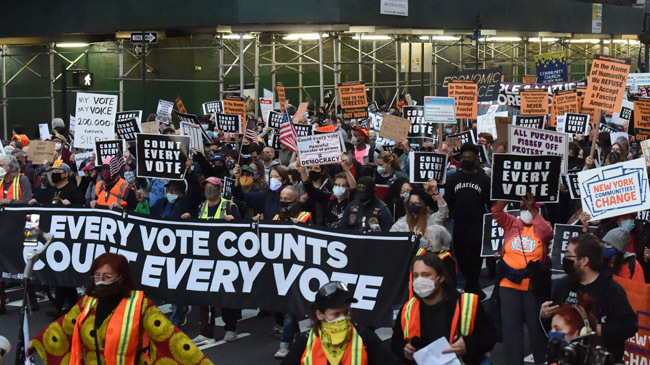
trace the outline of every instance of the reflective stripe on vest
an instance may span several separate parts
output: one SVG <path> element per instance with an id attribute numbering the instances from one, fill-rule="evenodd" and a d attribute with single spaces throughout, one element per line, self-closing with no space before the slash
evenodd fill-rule
<path id="1" fill-rule="evenodd" d="M 224 202 L 228 202 L 229 200 L 222 197 L 221 198 L 219 205 L 215 214 L 212 218 L 213 219 L 221 219 L 221 210 L 222 212 Z M 211 219 L 208 215 L 208 201 L 206 201 L 203 206 L 203 208 L 198 218 L 201 219 Z"/>
<path id="2" fill-rule="evenodd" d="M 302 212 L 301 212 L 295 217 L 299 222 L 306 223 L 311 217 L 311 213 L 304 211 Z M 276 214 L 272 220 L 279 221 L 277 220 L 281 220 L 281 218 L 279 214 Z"/>
<path id="3" fill-rule="evenodd" d="M 125 195 L 127 189 L 129 185 L 124 179 L 120 178 L 111 189 L 110 191 L 106 191 L 106 186 L 104 181 L 103 181 L 96 185 L 95 190 L 97 200 L 97 204 L 101 206 L 108 206 L 113 203 L 117 203 L 119 205 L 124 208 L 127 206 L 127 202 L 123 199 Z"/>
<path id="4" fill-rule="evenodd" d="M 69 365 L 82 365 L 83 361 L 81 332 L 81 325 L 83 321 L 84 321 L 90 310 L 96 303 L 97 299 L 93 297 L 87 297 L 88 299 L 83 309 L 80 314 L 77 318 L 75 324 L 72 337 L 71 352 L 70 360 Z"/>
<path id="5" fill-rule="evenodd" d="M 443 260 L 448 257 L 451 257 L 451 253 L 447 251 L 443 252 L 445 253 L 439 253 L 438 256 L 441 260 Z"/>
<path id="6" fill-rule="evenodd" d="M 449 340 L 452 344 L 458 332 L 458 326 L 460 326 L 460 336 L 467 336 L 473 333 L 474 323 L 476 316 L 476 311 L 479 304 L 478 295 L 470 293 L 463 293 L 457 303 L 452 322 Z M 420 324 L 420 300 L 416 298 L 412 298 L 407 301 L 402 310 L 401 319 L 401 323 L 405 341 L 408 341 L 415 337 L 419 337 L 421 333 Z"/>
<path id="7" fill-rule="evenodd" d="M 22 200 L 22 192 L 20 186 L 20 175 L 15 177 L 14 178 L 12 184 L 5 197 L 4 192 L 4 178 L 0 180 L 0 199 Z"/>
<path id="8" fill-rule="evenodd" d="M 413 297 L 405 304 L 402 310 L 401 322 L 404 336 L 404 339 L 407 341 L 414 337 L 419 337 L 421 332 L 420 329 L 420 317 L 419 313 L 420 303 L 418 299 Z"/>
<path id="9" fill-rule="evenodd" d="M 362 339 L 354 327 L 352 326 L 350 334 L 350 341 L 342 357 L 340 364 L 343 365 L 367 365 L 368 363 L 367 354 L 364 347 Z M 322 347 L 321 339 L 316 335 L 314 330 L 312 328 L 308 336 L 308 341 L 300 363 L 304 365 L 314 365 L 327 364 L 328 360 Z"/>

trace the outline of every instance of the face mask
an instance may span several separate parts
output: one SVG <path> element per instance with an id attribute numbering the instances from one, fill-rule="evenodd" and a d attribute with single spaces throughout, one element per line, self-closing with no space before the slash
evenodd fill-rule
<path id="1" fill-rule="evenodd" d="M 337 198 L 341 198 L 345 193 L 346 192 L 346 188 L 342 186 L 338 185 L 333 187 L 333 193 Z"/>
<path id="2" fill-rule="evenodd" d="M 532 221 L 533 217 L 532 213 L 530 211 L 526 210 L 521 210 L 520 215 L 520 217 L 523 223 L 528 224 Z"/>
<path id="3" fill-rule="evenodd" d="M 470 171 L 474 169 L 475 167 L 475 160 L 464 160 L 462 161 L 461 162 L 461 166 L 464 170 L 468 170 Z"/>
<path id="4" fill-rule="evenodd" d="M 449 134 L 453 133 L 453 129 L 451 128 L 444 128 L 444 130 L 445 134 Z"/>
<path id="5" fill-rule="evenodd" d="M 401 199 L 405 202 L 410 198 L 410 192 L 401 192 L 400 195 Z"/>
<path id="6" fill-rule="evenodd" d="M 166 196 L 168 202 L 173 204 L 176 201 L 178 197 L 178 195 L 176 194 L 167 193 Z"/>
<path id="7" fill-rule="evenodd" d="M 316 171 L 312 170 L 310 171 L 309 172 L 309 178 L 313 181 L 318 180 L 320 179 L 322 175 L 320 171 Z"/>
<path id="8" fill-rule="evenodd" d="M 375 138 L 370 138 L 369 140 L 371 144 L 375 144 L 377 139 Z"/>
<path id="9" fill-rule="evenodd" d="M 617 162 L 621 159 L 621 154 L 617 151 L 612 151 L 610 154 L 610 164 L 613 164 Z"/>
<path id="10" fill-rule="evenodd" d="M 348 164 L 352 163 L 352 157 L 348 155 L 346 155 L 346 163 Z"/>
<path id="11" fill-rule="evenodd" d="M 209 125 L 205 124 L 200 125 L 202 126 L 203 130 L 207 131 L 209 127 Z"/>
<path id="12" fill-rule="evenodd" d="M 603 257 L 608 260 L 612 258 L 617 252 L 617 249 L 614 247 L 604 247 L 603 250 Z"/>
<path id="13" fill-rule="evenodd" d="M 0 167 L 0 178 L 4 178 L 4 177 L 6 174 L 6 170 L 4 168 Z"/>
<path id="14" fill-rule="evenodd" d="M 408 209 L 409 207 L 409 212 L 412 214 L 418 214 L 420 211 L 420 206 L 419 206 L 415 204 L 409 204 Z"/>
<path id="15" fill-rule="evenodd" d="M 63 178 L 63 174 L 61 173 L 52 173 L 51 176 L 53 182 L 56 183 L 61 182 Z"/>
<path id="16" fill-rule="evenodd" d="M 125 171 L 124 173 L 124 177 L 127 182 L 133 182 L 135 179 L 135 175 L 133 171 Z"/>
<path id="17" fill-rule="evenodd" d="M 574 265 L 575 261 L 567 258 L 565 256 L 562 261 L 563 268 L 566 274 L 571 276 L 571 275 L 575 274 L 575 269 Z"/>
<path id="18" fill-rule="evenodd" d="M 349 346 L 350 337 L 351 321 L 349 317 L 339 317 L 335 320 L 331 321 L 323 321 L 320 325 L 320 337 L 323 350 L 327 358 L 329 363 L 340 364 L 347 346 Z"/>
<path id="19" fill-rule="evenodd" d="M 267 162 L 271 162 L 273 158 L 272 159 L 272 155 L 268 154 L 263 154 L 263 161 L 269 163 Z"/>
<path id="20" fill-rule="evenodd" d="M 386 168 L 383 166 L 377 166 L 377 173 L 381 175 L 385 173 L 386 172 Z"/>
<path id="21" fill-rule="evenodd" d="M 422 237 L 420 239 L 420 247 L 425 249 L 429 247 L 429 242 L 426 238 Z"/>
<path id="22" fill-rule="evenodd" d="M 219 197 L 220 192 L 219 191 L 218 187 L 215 186 L 205 187 L 204 193 L 207 200 L 211 200 L 212 201 Z"/>
<path id="23" fill-rule="evenodd" d="M 102 179 L 105 181 L 110 181 L 112 177 L 110 171 L 102 171 Z"/>
<path id="24" fill-rule="evenodd" d="M 413 289 L 415 293 L 418 297 L 422 298 L 426 298 L 432 295 L 436 288 L 436 281 L 423 277 L 419 277 L 413 280 Z"/>
<path id="25" fill-rule="evenodd" d="M 244 155 L 249 154 L 249 145 L 243 145 L 241 148 L 241 153 L 244 154 Z"/>
<path id="26" fill-rule="evenodd" d="M 629 231 L 631 231 L 634 229 L 635 223 L 634 219 L 630 219 L 628 220 L 624 220 L 620 222 L 620 227 L 621 227 Z"/>
<path id="27" fill-rule="evenodd" d="M 228 170 L 230 170 L 234 168 L 235 166 L 235 162 L 231 160 L 226 160 L 226 161 L 225 165 Z"/>
<path id="28" fill-rule="evenodd" d="M 62 144 L 60 143 L 55 143 L 55 150 L 58 151 L 62 148 Z"/>
<path id="29" fill-rule="evenodd" d="M 95 283 L 95 287 L 94 291 L 96 295 L 96 297 L 106 297 L 111 296 L 116 292 L 118 288 L 114 284 L 118 282 L 120 280 L 115 280 L 117 281 L 110 282 L 100 281 Z"/>
<path id="30" fill-rule="evenodd" d="M 275 178 L 271 178 L 269 183 L 271 191 L 276 191 L 282 186 L 282 182 L 279 179 Z"/>
<path id="31" fill-rule="evenodd" d="M 280 212 L 284 214 L 288 213 L 293 209 L 293 205 L 295 205 L 291 202 L 280 202 Z"/>
<path id="32" fill-rule="evenodd" d="M 549 332 L 548 335 L 549 340 L 553 338 L 564 339 L 566 335 L 562 332 Z"/>
<path id="33" fill-rule="evenodd" d="M 252 176 L 248 175 L 244 176 L 240 176 L 240 183 L 242 186 L 242 187 L 246 188 L 250 187 L 253 183 L 254 179 Z"/>

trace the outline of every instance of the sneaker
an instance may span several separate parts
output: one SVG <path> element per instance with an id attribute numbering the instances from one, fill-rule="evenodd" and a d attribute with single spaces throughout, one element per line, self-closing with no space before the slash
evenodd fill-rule
<path id="1" fill-rule="evenodd" d="M 281 359 L 286 357 L 289 353 L 289 349 L 284 347 L 280 347 L 276 353 L 274 355 L 275 358 Z"/>
<path id="2" fill-rule="evenodd" d="M 212 344 L 216 343 L 216 340 L 213 338 L 209 338 L 205 336 L 201 335 L 199 335 L 192 339 L 193 343 L 198 346 Z"/>
<path id="3" fill-rule="evenodd" d="M 223 339 L 224 341 L 229 342 L 235 341 L 237 338 L 237 333 L 234 331 L 225 331 L 225 335 Z"/>
<path id="4" fill-rule="evenodd" d="M 188 321 L 188 317 L 191 311 L 192 307 L 190 306 L 188 306 L 188 309 L 183 317 L 183 319 L 180 324 L 179 327 L 182 327 L 186 325 Z"/>

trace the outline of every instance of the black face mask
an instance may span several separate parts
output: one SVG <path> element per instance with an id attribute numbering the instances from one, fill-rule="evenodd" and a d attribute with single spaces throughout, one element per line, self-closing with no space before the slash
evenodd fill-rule
<path id="1" fill-rule="evenodd" d="M 310 171 L 309 172 L 309 178 L 313 181 L 318 180 L 321 178 L 322 174 L 320 171 L 316 171 L 312 170 Z"/>
<path id="2" fill-rule="evenodd" d="M 57 183 L 63 180 L 63 174 L 61 173 L 52 173 L 51 176 L 52 181 L 55 183 Z"/>
<path id="3" fill-rule="evenodd" d="M 225 164 L 226 168 L 229 170 L 233 169 L 235 166 L 235 162 L 231 160 L 227 160 Z"/>
<path id="4" fill-rule="evenodd" d="M 474 169 L 475 167 L 475 160 L 463 160 L 462 162 L 461 160 L 461 165 L 462 169 L 470 171 Z"/>
<path id="5" fill-rule="evenodd" d="M 564 257 L 562 261 L 563 268 L 566 274 L 570 276 L 572 276 L 576 274 L 574 265 L 575 261 Z"/>
<path id="6" fill-rule="evenodd" d="M 293 205 L 295 205 L 291 202 L 280 202 L 280 211 L 282 214 L 286 214 L 290 212 L 293 208 Z"/>
<path id="7" fill-rule="evenodd" d="M 420 210 L 421 207 L 415 204 L 409 204 L 408 209 L 409 207 L 409 212 L 412 214 L 417 214 L 421 211 Z"/>
<path id="8" fill-rule="evenodd" d="M 249 145 L 243 145 L 241 148 L 241 153 L 244 154 L 249 154 Z"/>

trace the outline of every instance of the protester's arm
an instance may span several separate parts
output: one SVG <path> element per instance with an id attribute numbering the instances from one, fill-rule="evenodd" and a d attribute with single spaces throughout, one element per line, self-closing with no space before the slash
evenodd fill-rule
<path id="1" fill-rule="evenodd" d="M 198 163 L 205 178 L 213 176 L 216 176 L 214 170 L 201 151 L 197 151 L 193 153 L 193 159 Z"/>
<path id="2" fill-rule="evenodd" d="M 493 215 L 493 219 L 503 228 L 506 229 L 515 223 L 516 219 L 515 217 L 508 213 L 505 208 L 509 202 L 501 200 L 493 204 L 491 208 L 491 211 Z"/>
<path id="3" fill-rule="evenodd" d="M 314 200 L 321 205 L 326 206 L 332 195 L 332 193 L 326 192 L 319 189 L 316 189 L 310 181 L 304 182 L 303 180 L 303 186 L 309 198 Z"/>
<path id="4" fill-rule="evenodd" d="M 638 329 L 636 314 L 630 305 L 625 292 L 619 284 L 610 278 L 610 286 L 603 298 L 605 302 L 603 306 L 604 312 L 603 314 L 606 315 L 606 322 L 599 325 L 601 329 L 599 335 L 606 340 L 622 340 L 634 336 Z"/>
<path id="5" fill-rule="evenodd" d="M 242 219 L 241 214 L 238 207 L 234 204 L 231 204 L 231 213 L 230 213 L 235 219 L 236 220 L 240 220 Z"/>
<path id="6" fill-rule="evenodd" d="M 341 163 L 340 165 L 343 172 L 345 173 L 348 184 L 350 190 L 355 190 L 356 188 L 356 180 L 350 171 L 345 162 L 345 154 L 342 154 Z"/>
<path id="7" fill-rule="evenodd" d="M 533 225 L 535 234 L 543 243 L 544 241 L 547 245 L 553 237 L 553 228 L 549 222 L 543 218 L 541 214 L 535 214 L 531 222 Z"/>
<path id="8" fill-rule="evenodd" d="M 127 188 L 125 192 L 125 199 L 124 199 L 127 203 L 127 209 L 132 210 L 134 210 L 138 204 L 138 201 L 136 197 L 135 191 L 131 188 Z"/>

